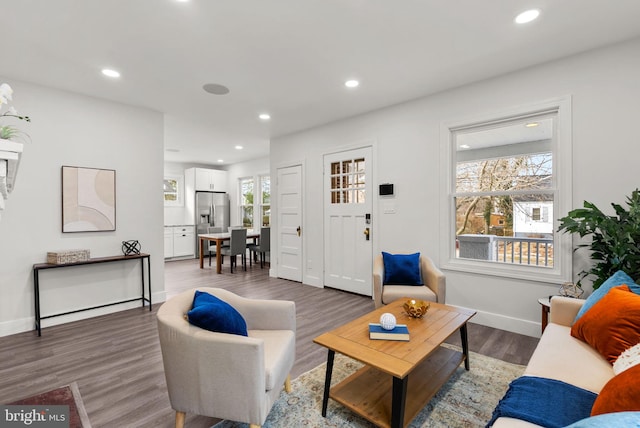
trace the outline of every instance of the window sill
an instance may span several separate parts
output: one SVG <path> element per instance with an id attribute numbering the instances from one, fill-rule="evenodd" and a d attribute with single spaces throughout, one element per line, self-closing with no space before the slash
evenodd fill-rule
<path id="1" fill-rule="evenodd" d="M 506 264 L 491 262 L 476 261 L 464 259 L 456 259 L 447 261 L 441 265 L 441 269 L 446 270 L 463 272 L 477 274 L 487 276 L 493 276 L 511 278 L 559 285 L 572 279 L 570 278 L 563 278 L 559 269 L 538 267 L 534 266 L 515 264 Z"/>

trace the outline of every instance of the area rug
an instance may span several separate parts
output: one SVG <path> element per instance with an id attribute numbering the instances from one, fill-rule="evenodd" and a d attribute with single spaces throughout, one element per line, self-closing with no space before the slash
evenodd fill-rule
<path id="1" fill-rule="evenodd" d="M 492 411 L 506 391 L 510 382 L 524 373 L 524 366 L 512 364 L 475 353 L 470 353 L 471 370 L 467 372 L 462 364 L 431 401 L 426 405 L 408 427 L 415 428 L 423 428 L 483 427 L 491 419 Z M 287 394 L 283 391 L 273 407 L 263 427 L 268 428 L 293 427 L 370 428 L 374 425 L 330 399 L 326 419 L 321 414 L 326 364 L 322 364 L 292 381 L 292 394 Z M 332 379 L 333 386 L 362 366 L 362 364 L 336 353 Z M 244 428 L 249 425 L 230 421 L 221 421 L 214 428 Z"/>
<path id="2" fill-rule="evenodd" d="M 69 428 L 92 428 L 81 397 L 77 383 L 74 382 L 69 385 L 64 386 L 39 394 L 6 404 L 13 405 L 65 405 L 69 406 Z"/>

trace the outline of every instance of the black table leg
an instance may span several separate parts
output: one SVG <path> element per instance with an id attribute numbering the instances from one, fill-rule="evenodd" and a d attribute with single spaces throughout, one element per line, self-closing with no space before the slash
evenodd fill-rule
<path id="1" fill-rule="evenodd" d="M 152 300 L 151 275 L 150 256 L 151 255 L 147 256 L 147 270 L 149 298 L 149 311 L 152 311 Z"/>
<path id="2" fill-rule="evenodd" d="M 38 333 L 38 336 L 41 336 L 41 325 L 40 308 L 39 285 L 39 270 L 34 268 L 34 287 L 35 319 L 35 327 Z"/>
<path id="3" fill-rule="evenodd" d="M 467 371 L 470 370 L 469 357 L 468 339 L 467 334 L 467 324 L 465 323 L 464 325 L 460 327 L 460 330 L 462 346 L 463 355 L 465 356 L 465 368 Z"/>
<path id="4" fill-rule="evenodd" d="M 335 351 L 329 349 L 328 354 L 326 369 L 326 374 L 324 391 L 322 409 L 322 416 L 326 417 L 329 395 L 331 385 L 331 381 L 333 365 L 334 361 Z"/>
<path id="5" fill-rule="evenodd" d="M 392 402 L 392 413 L 391 428 L 403 428 L 404 414 L 406 397 L 408 380 L 408 376 L 403 377 L 402 379 L 393 377 Z"/>

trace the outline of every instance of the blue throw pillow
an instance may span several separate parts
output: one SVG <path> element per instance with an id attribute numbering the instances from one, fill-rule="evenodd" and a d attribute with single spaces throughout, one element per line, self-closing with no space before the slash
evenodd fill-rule
<path id="1" fill-rule="evenodd" d="M 636 427 L 640 428 L 640 412 L 632 411 L 628 412 L 621 412 L 611 413 L 594 416 L 580 420 L 566 427 L 567 428 L 592 428 L 615 427 L 625 427 L 629 428 Z"/>
<path id="2" fill-rule="evenodd" d="M 384 272 L 383 285 L 424 285 L 420 270 L 420 253 L 408 254 L 393 254 L 382 252 L 384 268 Z"/>
<path id="3" fill-rule="evenodd" d="M 248 336 L 246 322 L 240 313 L 230 305 L 222 300 L 208 293 L 196 290 L 193 302 L 193 307 L 187 314 L 188 320 L 191 324 L 210 331 L 217 332 Z"/>
<path id="4" fill-rule="evenodd" d="M 640 286 L 635 283 L 633 279 L 624 272 L 620 270 L 603 282 L 597 290 L 596 290 L 588 297 L 576 316 L 574 323 L 588 310 L 603 297 L 607 294 L 610 289 L 621 285 L 625 285 L 629 286 L 629 289 L 636 294 L 640 295 Z"/>

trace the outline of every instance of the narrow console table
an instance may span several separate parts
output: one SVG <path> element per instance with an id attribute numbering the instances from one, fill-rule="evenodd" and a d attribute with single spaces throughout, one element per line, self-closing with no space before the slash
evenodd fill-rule
<path id="1" fill-rule="evenodd" d="M 33 266 L 35 313 L 35 328 L 38 332 L 38 336 L 41 336 L 41 320 L 70 314 L 114 305 L 141 300 L 143 308 L 145 306 L 145 302 L 149 302 L 149 311 L 152 311 L 151 292 L 151 284 L 150 255 L 142 253 L 133 255 L 92 258 L 86 261 L 61 264 L 51 264 L 47 263 L 35 264 Z M 40 298 L 39 271 L 47 269 L 52 269 L 115 262 L 127 261 L 128 260 L 141 260 L 141 297 L 104 304 L 46 316 L 41 316 L 40 311 Z M 147 262 L 148 282 L 148 299 L 145 294 L 145 273 L 144 262 L 145 258 Z"/>

